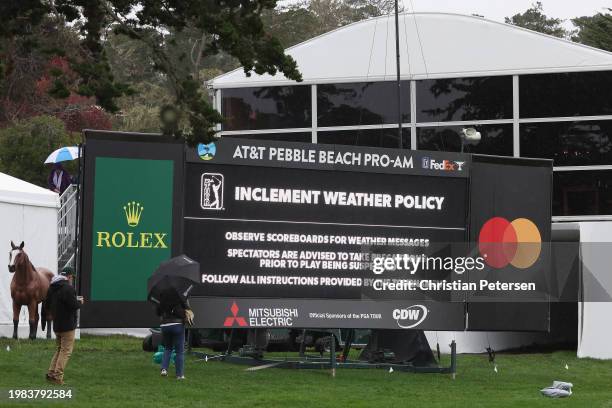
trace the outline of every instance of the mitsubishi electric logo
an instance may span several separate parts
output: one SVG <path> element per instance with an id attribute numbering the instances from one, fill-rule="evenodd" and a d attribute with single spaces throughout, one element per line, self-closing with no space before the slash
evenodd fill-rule
<path id="1" fill-rule="evenodd" d="M 96 247 L 103 248 L 137 248 L 160 249 L 168 249 L 167 237 L 168 233 L 158 232 L 136 232 L 132 231 L 117 231 L 113 232 L 107 231 L 96 231 Z M 123 208 L 123 212 L 128 227 L 136 229 L 140 223 L 144 209 L 140 202 L 130 201 Z"/>
<path id="2" fill-rule="evenodd" d="M 422 168 L 430 170 L 451 171 L 463 171 L 463 165 L 466 163 L 462 161 L 442 160 L 436 160 L 429 157 L 422 157 Z"/>
<path id="3" fill-rule="evenodd" d="M 408 329 L 413 328 L 417 326 L 423 322 L 426 318 L 428 314 L 428 310 L 425 306 L 421 305 L 414 305 L 404 309 L 397 309 L 393 310 L 392 315 L 393 319 L 395 319 L 397 324 L 399 328 Z"/>
<path id="4" fill-rule="evenodd" d="M 230 308 L 230 309 L 232 316 L 226 317 L 226 318 L 223 325 L 225 327 L 233 327 L 235 323 L 240 327 L 246 327 L 247 323 L 244 317 L 238 316 L 239 308 L 235 301 Z"/>
<path id="5" fill-rule="evenodd" d="M 223 210 L 223 204 L 224 176 L 219 173 L 203 173 L 201 180 L 201 208 L 205 210 Z"/>
<path id="6" fill-rule="evenodd" d="M 299 315 L 298 308 L 292 308 L 260 306 L 248 307 L 247 309 L 248 313 L 243 311 L 243 314 L 248 314 L 248 317 L 240 316 L 239 313 L 240 309 L 234 300 L 230 308 L 231 316 L 226 317 L 223 324 L 224 327 L 292 327 Z"/>

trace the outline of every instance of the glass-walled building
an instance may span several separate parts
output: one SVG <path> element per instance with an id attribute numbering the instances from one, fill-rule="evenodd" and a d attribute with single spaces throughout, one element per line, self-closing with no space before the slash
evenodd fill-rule
<path id="1" fill-rule="evenodd" d="M 215 91 L 215 103 L 226 119 L 220 129 L 220 136 L 426 150 L 461 151 L 505 156 L 550 158 L 554 160 L 554 190 L 553 213 L 556 217 L 612 218 L 612 54 L 520 28 L 475 17 L 435 13 L 418 13 L 400 15 L 401 93 L 401 138 L 398 126 L 397 84 L 395 78 L 394 19 L 386 16 L 355 23 L 323 35 L 289 49 L 288 53 L 296 59 L 304 78 L 302 83 L 289 81 L 281 75 L 248 76 L 240 69 L 216 78 L 210 84 Z M 461 136 L 463 128 L 476 128 L 483 136 L 477 144 L 463 143 Z"/>

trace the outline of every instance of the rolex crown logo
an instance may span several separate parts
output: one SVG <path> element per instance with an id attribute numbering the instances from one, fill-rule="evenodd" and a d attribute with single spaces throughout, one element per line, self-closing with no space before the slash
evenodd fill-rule
<path id="1" fill-rule="evenodd" d="M 127 222 L 130 227 L 134 227 L 138 225 L 144 208 L 141 204 L 133 201 L 127 203 L 123 208 L 126 216 Z"/>

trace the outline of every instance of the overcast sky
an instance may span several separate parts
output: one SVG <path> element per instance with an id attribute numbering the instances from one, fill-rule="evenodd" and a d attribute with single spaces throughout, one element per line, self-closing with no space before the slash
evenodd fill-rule
<path id="1" fill-rule="evenodd" d="M 523 12 L 536 2 L 532 0 L 400 0 L 407 11 L 412 11 L 413 5 L 415 11 L 438 11 L 451 12 L 463 14 L 478 14 L 492 20 L 500 21 L 504 22 L 504 17 Z M 547 16 L 569 20 L 570 18 L 588 15 L 589 16 L 604 11 L 604 7 L 608 7 L 612 8 L 612 1 L 608 0 L 542 0 L 544 12 Z"/>

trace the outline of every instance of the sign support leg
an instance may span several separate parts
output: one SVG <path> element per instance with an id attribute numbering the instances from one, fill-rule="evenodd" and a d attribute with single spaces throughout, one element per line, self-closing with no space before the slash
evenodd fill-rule
<path id="1" fill-rule="evenodd" d="M 336 357 L 335 340 L 335 336 L 332 332 L 331 334 L 330 355 L 331 373 L 333 378 L 335 378 L 336 374 Z"/>
<path id="2" fill-rule="evenodd" d="M 307 333 L 306 329 L 303 329 L 302 332 L 302 336 L 300 344 L 299 353 L 299 354 L 301 358 L 305 357 L 306 341 L 306 333 Z"/>
<path id="3" fill-rule="evenodd" d="M 341 360 L 342 362 L 346 362 L 348 360 L 351 346 L 355 336 L 355 329 L 349 329 L 347 335 L 347 339 L 346 337 L 345 343 L 342 354 L 342 358 Z"/>
<path id="4" fill-rule="evenodd" d="M 455 380 L 456 376 L 456 342 L 453 340 L 450 345 L 451 349 L 451 361 L 450 370 L 452 379 Z"/>
<path id="5" fill-rule="evenodd" d="M 228 341 L 228 346 L 226 351 L 226 355 L 228 355 L 228 356 L 232 354 L 232 344 L 233 340 L 234 328 L 230 329 L 230 333 Z"/>

